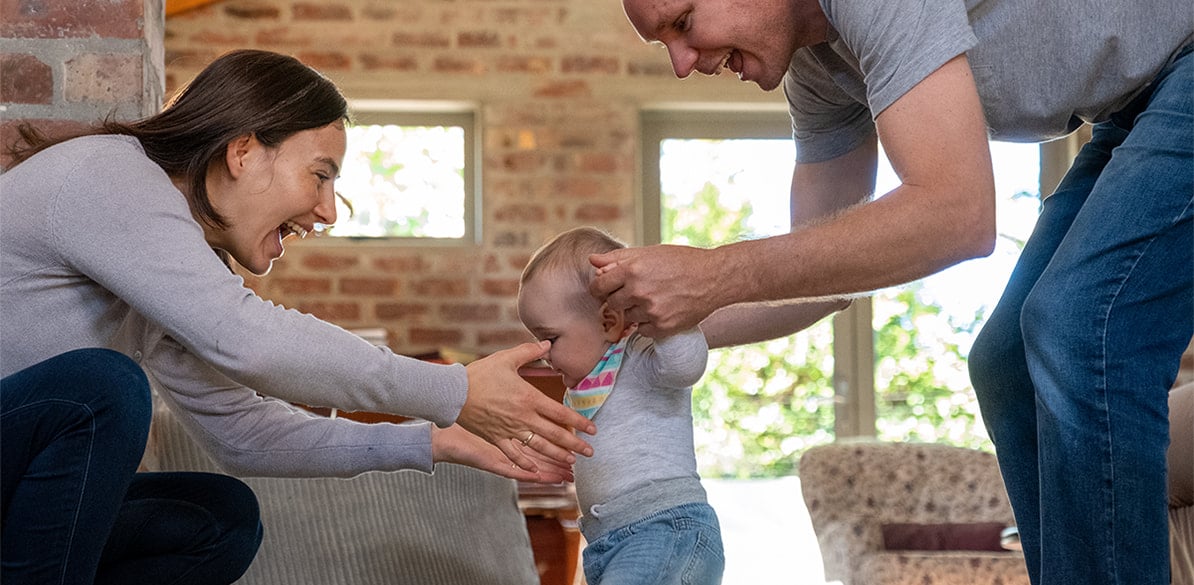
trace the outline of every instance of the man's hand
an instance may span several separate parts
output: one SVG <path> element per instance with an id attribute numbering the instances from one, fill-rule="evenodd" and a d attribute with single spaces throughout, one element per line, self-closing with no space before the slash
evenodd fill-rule
<path id="1" fill-rule="evenodd" d="M 525 449 L 526 454 L 538 463 L 538 470 L 534 471 L 518 467 L 496 447 L 469 432 L 459 425 L 441 429 L 433 425 L 431 438 L 433 461 L 462 464 L 516 480 L 545 483 L 571 482 L 574 478 L 571 466 L 563 465 L 532 450 Z"/>
<path id="2" fill-rule="evenodd" d="M 457 419 L 458 424 L 496 446 L 515 465 L 529 471 L 538 471 L 539 465 L 529 453 L 533 451 L 561 466 L 569 466 L 576 461 L 571 452 L 592 455 L 592 447 L 574 434 L 573 428 L 595 435 L 596 429 L 593 423 L 575 411 L 551 399 L 520 377 L 517 372 L 520 366 L 545 356 L 550 345 L 543 342 L 525 344 L 495 353 L 469 364 L 466 368 L 469 386 L 467 399 Z"/>
<path id="3" fill-rule="evenodd" d="M 641 334 L 655 338 L 664 337 L 693 327 L 720 306 L 718 286 L 723 274 L 713 257 L 716 251 L 676 245 L 656 245 L 647 247 L 622 249 L 591 256 L 589 260 L 597 269 L 597 276 L 590 285 L 590 293 L 616 310 L 624 310 L 628 323 L 637 323 Z"/>

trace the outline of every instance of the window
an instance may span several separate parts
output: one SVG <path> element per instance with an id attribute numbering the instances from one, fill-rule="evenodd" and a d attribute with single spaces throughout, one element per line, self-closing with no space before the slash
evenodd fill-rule
<path id="1" fill-rule="evenodd" d="M 347 201 L 338 201 L 338 218 L 330 236 L 364 240 L 389 240 L 474 243 L 478 231 L 475 227 L 477 192 L 476 142 L 474 138 L 474 117 L 471 111 L 397 111 L 366 102 L 353 102 L 354 123 L 347 128 L 347 150 L 337 189 Z"/>
<path id="2" fill-rule="evenodd" d="M 889 440 L 924 440 L 985 447 L 986 439 L 965 368 L 965 358 L 979 326 L 998 298 L 1039 211 L 1039 148 L 1033 144 L 991 143 L 997 186 L 1000 236 L 996 251 L 990 258 L 969 261 L 909 285 L 877 292 L 835 317 L 789 339 L 773 341 L 767 349 L 787 358 L 788 365 L 754 355 L 744 363 L 713 355 L 703 384 L 712 388 L 710 396 L 697 387 L 697 401 L 698 439 L 709 441 L 702 472 L 714 474 L 781 474 L 792 465 L 772 458 L 793 458 L 806 447 L 839 436 L 867 435 Z M 794 153 L 785 111 L 759 112 L 648 112 L 643 115 L 643 241 L 706 246 L 787 232 L 790 176 Z M 899 184 L 882 154 L 876 192 L 885 193 Z M 719 392 L 744 390 L 748 404 L 733 408 Z M 786 391 L 788 404 L 768 404 L 768 399 Z M 738 438 L 725 429 L 727 423 L 739 425 Z"/>

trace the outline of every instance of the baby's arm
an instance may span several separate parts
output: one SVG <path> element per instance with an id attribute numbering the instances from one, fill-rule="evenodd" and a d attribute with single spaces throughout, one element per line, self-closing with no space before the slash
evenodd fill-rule
<path id="1" fill-rule="evenodd" d="M 847 299 L 817 300 L 798 300 L 737 304 L 720 308 L 699 324 L 711 349 L 758 342 L 786 336 L 809 327 L 831 313 L 845 309 L 852 302 Z"/>

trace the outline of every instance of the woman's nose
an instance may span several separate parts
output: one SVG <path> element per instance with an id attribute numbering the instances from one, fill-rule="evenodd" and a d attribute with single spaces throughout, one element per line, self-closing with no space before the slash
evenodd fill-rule
<path id="1" fill-rule="evenodd" d="M 321 196 L 317 205 L 313 209 L 313 213 L 317 216 L 317 221 L 330 226 L 335 223 L 337 216 L 336 201 L 337 195 L 334 189 L 329 189 L 327 195 Z"/>

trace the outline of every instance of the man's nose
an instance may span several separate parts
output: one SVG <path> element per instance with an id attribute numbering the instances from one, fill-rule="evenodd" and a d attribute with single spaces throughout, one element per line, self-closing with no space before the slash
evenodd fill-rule
<path id="1" fill-rule="evenodd" d="M 695 69 L 700 54 L 695 50 L 679 42 L 674 42 L 666 46 L 673 66 L 674 73 L 677 77 L 682 79 L 688 77 Z"/>

